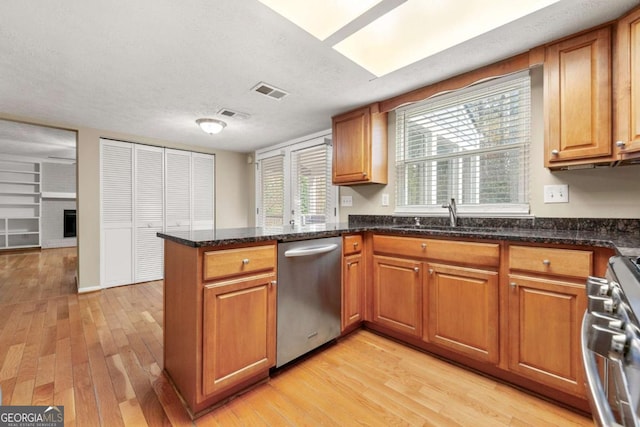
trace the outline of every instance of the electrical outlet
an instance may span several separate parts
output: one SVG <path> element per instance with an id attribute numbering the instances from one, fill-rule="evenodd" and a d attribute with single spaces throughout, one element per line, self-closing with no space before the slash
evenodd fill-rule
<path id="1" fill-rule="evenodd" d="M 340 201 L 340 206 L 343 207 L 349 207 L 353 206 L 353 203 L 352 196 L 341 196 Z"/>
<path id="2" fill-rule="evenodd" d="M 544 203 L 569 203 L 569 196 L 568 185 L 544 185 Z"/>
<path id="3" fill-rule="evenodd" d="M 384 206 L 389 206 L 389 194 L 387 193 L 383 193 L 382 196 L 381 201 L 381 205 Z"/>

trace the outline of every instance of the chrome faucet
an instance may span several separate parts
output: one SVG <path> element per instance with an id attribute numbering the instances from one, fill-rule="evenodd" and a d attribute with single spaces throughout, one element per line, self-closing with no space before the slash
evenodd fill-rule
<path id="1" fill-rule="evenodd" d="M 442 208 L 448 208 L 449 214 L 450 226 L 454 228 L 457 224 L 457 212 L 455 200 L 456 199 L 452 198 L 451 199 L 450 203 L 446 204 L 443 204 Z"/>
<path id="2" fill-rule="evenodd" d="M 420 221 L 419 217 L 414 217 L 414 225 L 416 226 L 420 226 L 421 224 L 420 225 Z"/>

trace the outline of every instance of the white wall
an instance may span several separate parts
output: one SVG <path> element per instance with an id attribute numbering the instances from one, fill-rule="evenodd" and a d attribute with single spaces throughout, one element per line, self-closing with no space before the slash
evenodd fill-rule
<path id="1" fill-rule="evenodd" d="M 544 167 L 543 150 L 544 142 L 543 91 L 543 75 L 541 67 L 532 70 L 532 136 L 530 158 L 530 199 L 531 215 L 538 217 L 597 218 L 640 218 L 640 165 L 552 172 Z M 366 185 L 340 188 L 340 195 L 351 195 L 353 199 L 353 207 L 340 207 L 340 221 L 347 221 L 349 214 L 362 214 L 393 215 L 395 200 L 395 115 L 392 111 L 389 115 L 389 142 L 389 179 L 387 185 Z M 555 204 L 544 204 L 543 199 L 543 186 L 549 184 L 567 184 L 569 188 L 569 203 Z M 390 194 L 390 207 L 381 207 L 382 193 Z M 447 214 L 444 208 L 442 216 Z"/>

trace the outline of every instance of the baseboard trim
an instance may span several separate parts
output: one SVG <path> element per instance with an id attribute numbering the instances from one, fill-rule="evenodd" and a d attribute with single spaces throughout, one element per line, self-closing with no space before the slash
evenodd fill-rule
<path id="1" fill-rule="evenodd" d="M 81 294 L 86 293 L 99 291 L 103 289 L 102 287 L 98 286 L 94 286 L 92 287 L 88 287 L 78 288 L 78 294 Z"/>

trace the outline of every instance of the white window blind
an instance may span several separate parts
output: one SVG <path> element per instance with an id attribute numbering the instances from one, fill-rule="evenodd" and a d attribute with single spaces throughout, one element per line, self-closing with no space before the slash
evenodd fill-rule
<path id="1" fill-rule="evenodd" d="M 491 81 L 397 110 L 396 177 L 397 212 L 417 213 L 444 212 L 442 206 L 454 197 L 460 213 L 495 214 L 525 214 L 529 211 L 528 176 L 530 133 L 530 79 L 527 72 Z"/>
<path id="2" fill-rule="evenodd" d="M 322 224 L 333 221 L 333 204 L 331 186 L 331 147 L 326 143 L 308 148 L 295 151 L 291 154 L 292 168 L 293 209 L 293 217 L 296 224 Z"/>
<path id="3" fill-rule="evenodd" d="M 259 209 L 260 224 L 265 227 L 284 225 L 284 159 L 283 155 L 266 158 L 260 161 L 260 170 L 258 175 L 260 180 L 261 198 L 261 203 Z"/>

